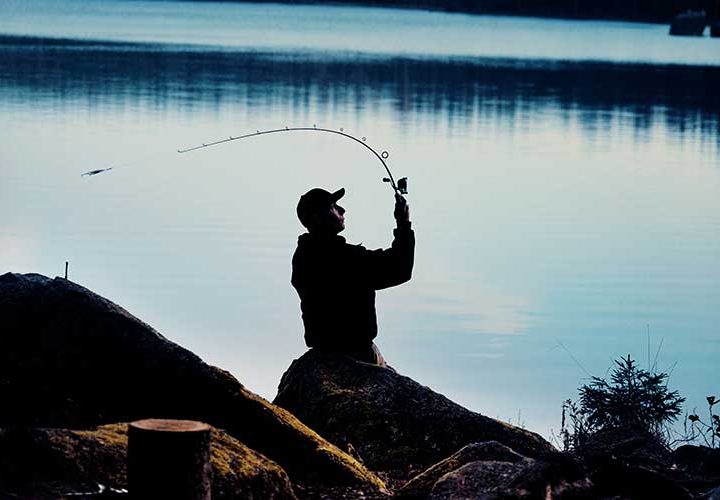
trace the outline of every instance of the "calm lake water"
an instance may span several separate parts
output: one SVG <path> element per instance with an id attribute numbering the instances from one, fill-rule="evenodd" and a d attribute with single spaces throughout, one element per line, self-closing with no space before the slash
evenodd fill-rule
<path id="1" fill-rule="evenodd" d="M 378 294 L 379 345 L 391 365 L 472 409 L 521 424 L 548 436 L 559 424 L 561 405 L 590 374 L 603 376 L 614 358 L 629 354 L 660 369 L 672 369 L 671 386 L 687 397 L 689 410 L 720 390 L 717 362 L 720 345 L 720 39 L 670 39 L 666 26 L 505 18 L 361 8 L 104 0 L 38 1 L 0 0 L 0 270 L 61 275 L 68 260 L 71 279 L 113 300 L 209 362 L 228 369 L 249 388 L 272 400 L 282 372 L 304 349 L 298 299 L 290 284 L 290 260 L 301 229 L 294 212 L 298 196 L 312 186 L 346 187 L 347 239 L 373 248 L 391 243 L 393 197 L 381 166 L 367 150 L 344 138 L 312 132 L 265 136 L 185 154 L 175 150 L 229 136 L 286 126 L 342 128 L 388 154 L 395 177 L 408 176 L 418 253 L 412 282 Z M 113 171 L 83 178 L 82 172 L 113 166 Z"/>

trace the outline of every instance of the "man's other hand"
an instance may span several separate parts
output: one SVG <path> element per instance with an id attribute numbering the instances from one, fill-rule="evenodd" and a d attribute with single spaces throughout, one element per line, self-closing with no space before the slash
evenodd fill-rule
<path id="1" fill-rule="evenodd" d="M 394 217 L 397 222 L 399 227 L 402 224 L 408 223 L 410 219 L 410 213 L 408 204 L 404 197 L 396 193 L 395 196 L 395 200 Z"/>

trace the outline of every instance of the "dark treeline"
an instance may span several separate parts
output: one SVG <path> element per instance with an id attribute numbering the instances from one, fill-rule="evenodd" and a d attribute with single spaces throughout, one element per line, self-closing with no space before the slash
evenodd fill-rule
<path id="1" fill-rule="evenodd" d="M 280 103 L 296 108 L 301 116 L 313 102 L 320 117 L 333 109 L 368 110 L 383 103 L 391 107 L 402 123 L 436 123 L 439 119 L 465 125 L 481 116 L 491 117 L 512 127 L 518 114 L 559 110 L 569 120 L 578 120 L 589 132 L 608 125 L 616 117 L 633 120 L 630 128 L 640 135 L 659 122 L 680 134 L 691 133 L 715 142 L 720 125 L 720 68 L 599 63 L 490 59 L 462 60 L 421 60 L 406 58 L 313 57 L 306 54 L 272 54 L 196 51 L 150 45 L 77 42 L 0 37 L 0 101 L 13 102 L 41 101 L 50 106 L 147 107 L 191 113 L 237 106 L 274 109 Z"/>
<path id="2" fill-rule="evenodd" d="M 679 13 L 688 10 L 703 10 L 713 19 L 720 20 L 720 0 L 534 0 L 530 1 L 526 0 L 333 0 L 325 2 L 321 0 L 286 0 L 282 3 L 294 4 L 323 3 L 377 6 L 426 9 L 465 13 L 531 16 L 579 19 L 609 19 L 666 23 Z"/>

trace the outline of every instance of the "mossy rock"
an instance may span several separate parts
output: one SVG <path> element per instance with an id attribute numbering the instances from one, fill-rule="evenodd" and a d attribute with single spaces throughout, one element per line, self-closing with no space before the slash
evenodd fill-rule
<path id="1" fill-rule="evenodd" d="M 537 434 L 471 411 L 394 370 L 360 362 L 344 356 L 318 352 L 310 350 L 292 364 L 283 377 L 274 403 L 287 409 L 341 448 L 346 449 L 351 446 L 367 466 L 376 471 L 393 471 L 393 475 L 411 473 L 425 468 L 449 456 L 468 444 L 483 441 L 497 441 L 528 457 L 535 457 L 554 452 L 554 448 Z"/>
<path id="2" fill-rule="evenodd" d="M 175 344 L 119 306 L 81 286 L 61 278 L 51 279 L 41 275 L 8 273 L 0 277 L 0 399 L 0 426 L 49 427 L 81 429 L 114 422 L 124 422 L 150 418 L 171 418 L 203 421 L 221 429 L 281 465 L 293 481 L 312 481 L 332 485 L 359 486 L 369 491 L 384 491 L 384 483 L 355 459 L 321 437 L 284 409 L 275 406 L 247 389 L 226 371 L 206 364 L 195 354 Z"/>
<path id="3" fill-rule="evenodd" d="M 43 428 L 19 428 L 0 431 L 0 497 L 41 498 L 57 498 L 64 495 L 81 493 L 92 494 L 103 490 L 120 492 L 127 489 L 127 424 L 112 424 L 85 431 Z M 212 494 L 215 499 L 259 499 L 292 500 L 296 498 L 287 475 L 279 465 L 249 448 L 223 431 L 213 429 L 211 440 Z"/>

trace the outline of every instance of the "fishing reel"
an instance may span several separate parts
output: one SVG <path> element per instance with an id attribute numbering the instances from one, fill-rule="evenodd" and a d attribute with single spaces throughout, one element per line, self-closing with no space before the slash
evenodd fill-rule
<path id="1" fill-rule="evenodd" d="M 397 182 L 397 185 L 394 184 L 392 179 L 388 177 L 383 178 L 383 182 L 390 183 L 395 191 L 400 194 L 404 195 L 408 193 L 407 183 L 408 181 L 407 177 L 400 178 Z"/>

